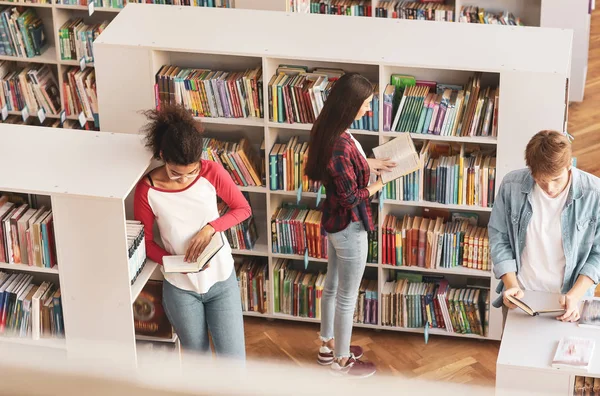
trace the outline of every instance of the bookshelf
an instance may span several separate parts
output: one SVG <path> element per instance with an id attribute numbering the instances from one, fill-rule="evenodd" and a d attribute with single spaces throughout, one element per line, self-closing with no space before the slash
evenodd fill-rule
<path id="1" fill-rule="evenodd" d="M 12 264 L 0 264 L 2 270 L 34 272 L 35 279 L 57 281 L 61 288 L 65 338 L 42 338 L 36 341 L 30 338 L 0 337 L 0 343 L 16 343 L 63 350 L 68 356 L 86 357 L 90 344 L 116 346 L 122 355 L 103 356 L 109 359 L 116 359 L 130 365 L 135 365 L 136 359 L 132 304 L 157 264 L 148 262 L 132 286 L 129 281 L 124 201 L 149 165 L 151 155 L 145 150 L 138 137 L 132 135 L 81 131 L 17 125 L 0 125 L 0 147 L 27 147 L 27 161 L 23 161 L 22 151 L 17 149 L 5 150 L 0 158 L 0 167 L 11 170 L 0 174 L 0 191 L 31 194 L 46 200 L 52 208 L 58 267 L 48 269 Z"/>
<path id="2" fill-rule="evenodd" d="M 444 3 L 453 6 L 455 19 L 463 6 L 476 6 L 481 7 L 488 11 L 497 12 L 508 11 L 520 18 L 526 26 L 559 28 L 573 30 L 573 40 L 570 88 L 570 101 L 579 102 L 583 101 L 587 74 L 587 69 L 591 16 L 590 11 L 594 6 L 592 0 L 573 0 L 569 1 L 555 0 L 448 0 Z M 290 0 L 236 0 L 235 8 L 281 11 L 287 11 L 286 7 Z M 372 17 L 376 17 L 375 8 L 382 4 L 381 0 L 370 0 L 373 8 Z"/>
<path id="3" fill-rule="evenodd" d="M 418 78 L 447 83 L 466 83 L 465 77 L 477 70 L 500 87 L 498 137 L 460 138 L 421 135 L 417 138 L 484 143 L 497 151 L 496 187 L 507 172 L 525 166 L 522 153 L 529 138 L 541 129 L 563 129 L 566 124 L 568 98 L 565 89 L 569 71 L 572 33 L 557 29 L 526 29 L 468 24 L 451 24 L 440 22 L 420 23 L 398 20 L 375 20 L 371 18 L 333 18 L 321 15 L 303 15 L 251 10 L 185 9 L 156 5 L 146 6 L 128 5 L 95 42 L 99 105 L 105 117 L 101 130 L 137 134 L 145 120 L 139 111 L 155 107 L 155 75 L 163 65 L 237 71 L 262 64 L 264 109 L 268 109 L 267 83 L 280 64 L 305 65 L 311 67 L 336 67 L 362 73 L 384 88 L 392 73 L 411 73 Z M 226 119 L 202 118 L 207 134 L 224 140 L 242 133 L 255 145 L 265 140 L 265 156 L 277 141 L 286 141 L 292 136 L 308 137 L 310 125 L 277 123 L 266 119 Z M 274 191 L 264 187 L 242 188 L 252 191 L 252 206 L 261 240 L 254 251 L 234 252 L 248 256 L 267 257 L 270 281 L 278 258 L 290 259 L 294 264 L 303 267 L 304 256 L 272 253 L 270 217 L 283 202 L 297 202 L 297 191 Z M 465 268 L 428 269 L 411 267 L 393 267 L 381 264 L 381 235 L 379 231 L 379 262 L 367 265 L 366 272 L 378 281 L 379 299 L 384 282 L 396 272 L 444 275 L 452 284 L 463 285 L 471 278 L 490 286 L 494 299 L 497 282 L 490 272 Z M 425 208 L 440 208 L 475 212 L 481 217 L 480 225 L 487 225 L 491 208 L 452 206 L 429 202 L 396 202 L 385 200 L 378 215 L 380 231 L 386 213 L 415 215 Z M 431 334 L 500 340 L 502 316 L 500 310 L 491 309 L 488 337 L 450 333 L 437 329 L 431 330 Z M 351 130 L 367 150 L 395 136 L 396 132 L 382 132 L 382 120 L 378 132 Z M 267 313 L 247 312 L 249 316 L 315 322 L 319 320 L 275 313 L 272 298 Z M 457 57 L 455 49 L 434 37 L 455 37 L 456 42 L 471 42 L 481 51 L 461 50 Z M 320 35 L 337 35 L 356 31 L 364 32 L 350 41 L 318 42 Z M 423 328 L 398 328 L 382 326 L 380 311 L 378 324 L 356 324 L 361 327 L 422 333 Z M 431 45 L 425 48 L 410 41 L 397 41 L 393 37 L 431 37 Z M 324 271 L 327 260 L 308 258 L 308 269 Z M 315 206 L 317 193 L 302 193 L 300 202 Z M 226 22 L 231 27 L 217 36 L 211 34 Z M 306 31 L 307 18 L 320 29 Z M 483 44 L 491 41 L 498 43 L 493 49 Z M 211 36 L 212 40 L 195 40 L 199 36 Z M 178 36 L 177 42 L 168 38 Z M 135 69 L 126 66 L 137 64 Z"/>

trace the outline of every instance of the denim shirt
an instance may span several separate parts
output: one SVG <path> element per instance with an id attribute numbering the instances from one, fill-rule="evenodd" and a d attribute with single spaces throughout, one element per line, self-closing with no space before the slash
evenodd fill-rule
<path id="1" fill-rule="evenodd" d="M 600 230 L 597 225 L 600 200 L 600 179 L 573 167 L 571 173 L 571 183 L 564 208 L 561 215 L 561 222 L 563 246 L 566 262 L 565 272 L 561 292 L 566 293 L 573 287 L 579 275 L 586 275 L 597 285 L 600 279 Z M 521 257 L 526 239 L 526 231 L 532 215 L 531 195 L 535 182 L 528 168 L 511 172 L 504 177 L 496 198 L 488 226 L 489 238 L 494 274 L 497 279 L 510 272 L 518 273 L 521 266 Z M 499 295 L 492 305 L 497 308 L 502 306 L 503 283 L 501 280 L 496 290 Z M 593 296 L 595 286 L 586 292 L 586 296 Z"/>

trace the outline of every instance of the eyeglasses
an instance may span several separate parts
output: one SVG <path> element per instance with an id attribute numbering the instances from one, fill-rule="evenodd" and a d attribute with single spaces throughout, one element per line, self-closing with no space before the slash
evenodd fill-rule
<path id="1" fill-rule="evenodd" d="M 193 179 L 195 178 L 199 175 L 200 169 L 198 168 L 194 171 L 188 174 L 184 175 L 175 175 L 177 176 L 172 175 L 172 172 L 167 165 L 165 165 L 165 169 L 166 169 L 170 180 L 184 180 Z"/>

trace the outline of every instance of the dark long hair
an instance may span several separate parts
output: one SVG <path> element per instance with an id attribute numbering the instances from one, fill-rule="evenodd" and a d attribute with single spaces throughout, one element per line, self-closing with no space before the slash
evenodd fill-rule
<path id="1" fill-rule="evenodd" d="M 145 135 L 146 147 L 151 150 L 155 159 L 174 164 L 181 165 L 188 165 L 200 161 L 203 147 L 203 141 L 202 136 L 203 128 L 200 122 L 195 119 L 190 112 L 180 105 L 163 105 L 160 110 L 154 109 L 143 111 L 149 122 L 141 129 Z"/>
<path id="2" fill-rule="evenodd" d="M 373 93 L 373 86 L 366 78 L 356 73 L 349 73 L 343 75 L 334 85 L 324 105 L 311 130 L 308 156 L 305 171 L 310 180 L 324 182 L 326 178 L 326 169 L 331 158 L 333 145 L 335 141 L 344 131 L 350 127 L 365 100 Z"/>

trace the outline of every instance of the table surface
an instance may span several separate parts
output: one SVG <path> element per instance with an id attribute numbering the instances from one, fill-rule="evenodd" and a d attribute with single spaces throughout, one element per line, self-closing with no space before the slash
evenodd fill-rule
<path id="1" fill-rule="evenodd" d="M 569 372 L 576 374 L 581 374 L 582 370 L 559 369 L 553 368 L 551 364 L 560 339 L 565 336 L 574 336 L 594 339 L 596 344 L 589 371 L 585 374 L 591 376 L 600 376 L 600 329 L 580 327 L 575 323 L 567 323 L 556 320 L 556 314 L 546 314 L 533 317 L 529 316 L 519 309 L 509 310 L 498 357 L 497 365 L 506 365 L 539 370 Z M 560 295 L 540 292 L 525 292 L 524 301 L 533 309 L 549 309 L 560 308 L 558 301 Z"/>

